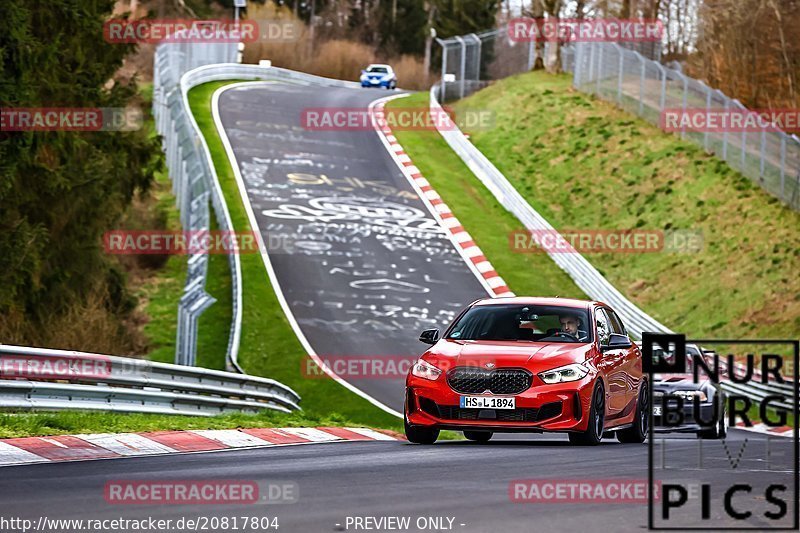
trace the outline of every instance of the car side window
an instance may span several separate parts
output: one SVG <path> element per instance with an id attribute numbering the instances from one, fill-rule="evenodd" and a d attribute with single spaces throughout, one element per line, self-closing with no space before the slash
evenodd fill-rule
<path id="1" fill-rule="evenodd" d="M 621 334 L 626 335 L 625 330 L 623 325 L 617 314 L 613 310 L 606 308 L 603 309 L 607 315 L 611 328 L 611 333 Z"/>
<path id="2" fill-rule="evenodd" d="M 608 344 L 611 331 L 611 327 L 608 319 L 605 312 L 601 307 L 596 310 L 596 320 L 598 339 L 601 345 L 606 345 Z"/>

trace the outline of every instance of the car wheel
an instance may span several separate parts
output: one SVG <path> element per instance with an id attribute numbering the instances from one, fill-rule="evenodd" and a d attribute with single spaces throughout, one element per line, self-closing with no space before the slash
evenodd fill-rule
<path id="1" fill-rule="evenodd" d="M 643 381 L 640 390 L 636 411 L 633 423 L 631 427 L 616 432 L 616 436 L 619 442 L 624 443 L 642 443 L 646 440 L 649 428 L 649 408 L 649 389 L 646 382 Z"/>
<path id="2" fill-rule="evenodd" d="M 493 436 L 493 432 L 487 431 L 464 431 L 463 433 L 466 439 L 476 442 L 481 443 L 485 443 L 489 441 Z"/>
<path id="3" fill-rule="evenodd" d="M 727 435 L 727 430 L 728 426 L 727 421 L 727 414 L 724 409 L 716 425 L 712 428 L 702 430 L 697 432 L 697 437 L 703 439 L 724 439 Z M 721 397 L 719 404 L 724 406 L 724 397 Z"/>
<path id="4" fill-rule="evenodd" d="M 413 426 L 409 424 L 407 420 L 404 420 L 404 424 L 405 434 L 409 442 L 416 444 L 433 444 L 437 439 L 440 432 L 438 429 Z"/>
<path id="5" fill-rule="evenodd" d="M 570 443 L 578 445 L 598 445 L 602 439 L 605 417 L 605 397 L 602 385 L 598 380 L 594 388 L 588 420 L 588 427 L 585 432 L 577 433 L 569 433 Z"/>

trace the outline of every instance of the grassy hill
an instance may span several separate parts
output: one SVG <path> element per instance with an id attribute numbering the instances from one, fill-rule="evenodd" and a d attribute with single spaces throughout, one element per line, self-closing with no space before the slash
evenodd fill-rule
<path id="1" fill-rule="evenodd" d="M 791 211 L 721 161 L 686 142 L 608 104 L 572 89 L 570 77 L 535 72 L 504 79 L 456 104 L 456 108 L 494 111 L 496 120 L 493 129 L 471 132 L 471 140 L 508 178 L 529 203 L 559 229 L 582 230 L 689 230 L 701 233 L 705 246 L 697 253 L 593 253 L 586 257 L 624 294 L 667 326 L 692 336 L 797 338 L 800 324 L 800 214 Z M 552 279 L 553 265 L 541 267 L 541 254 L 521 254 L 510 249 L 507 224 L 498 224 L 495 199 L 461 163 L 443 164 L 442 153 L 448 147 L 435 131 L 406 131 L 395 134 L 410 156 L 452 208 L 515 292 L 548 295 L 574 293 L 574 288 L 564 283 L 564 290 L 540 279 L 542 267 L 547 279 Z M 426 105 L 428 94 L 418 94 L 389 105 L 418 107 Z M 475 214 L 474 207 L 486 204 L 496 209 Z M 527 262 L 530 268 L 521 273 L 519 263 Z M 472 197 L 473 208 L 462 204 Z"/>

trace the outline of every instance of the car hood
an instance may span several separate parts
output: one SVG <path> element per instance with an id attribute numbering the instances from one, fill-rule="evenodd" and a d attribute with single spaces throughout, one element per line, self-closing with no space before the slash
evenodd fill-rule
<path id="1" fill-rule="evenodd" d="M 488 363 L 494 364 L 497 368 L 506 367 L 523 367 L 535 372 L 542 371 L 573 363 L 585 361 L 592 348 L 591 343 L 554 343 L 495 341 L 459 341 L 446 339 L 440 341 L 423 356 L 425 360 L 444 369 L 460 366 L 473 366 L 484 367 Z"/>
<path id="2" fill-rule="evenodd" d="M 689 374 L 654 374 L 653 387 L 658 390 L 668 393 L 679 390 L 698 390 L 709 384 L 710 380 L 705 376 L 701 375 L 698 383 L 693 381 L 693 376 L 690 372 Z"/>

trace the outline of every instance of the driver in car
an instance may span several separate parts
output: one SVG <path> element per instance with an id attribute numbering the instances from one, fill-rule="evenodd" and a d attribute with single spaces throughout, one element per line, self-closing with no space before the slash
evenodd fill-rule
<path id="1" fill-rule="evenodd" d="M 579 341 L 584 342 L 588 341 L 587 331 L 579 330 L 580 319 L 576 316 L 566 315 L 559 317 L 560 324 L 563 332 L 576 337 Z"/>

